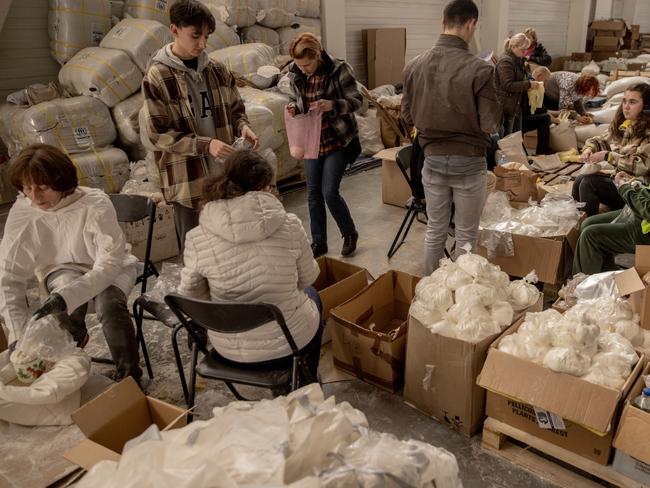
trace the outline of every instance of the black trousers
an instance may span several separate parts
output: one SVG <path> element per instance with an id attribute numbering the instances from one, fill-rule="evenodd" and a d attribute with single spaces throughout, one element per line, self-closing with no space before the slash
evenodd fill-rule
<path id="1" fill-rule="evenodd" d="M 550 131 L 551 119 L 549 113 L 537 113 L 535 114 L 524 114 L 522 122 L 522 132 L 525 133 L 537 130 L 537 139 L 536 154 L 541 155 L 550 154 L 554 153 L 550 150 Z"/>
<path id="2" fill-rule="evenodd" d="M 625 203 L 615 186 L 613 180 L 607 176 L 596 174 L 590 175 L 582 175 L 577 177 L 574 183 L 572 193 L 573 198 L 577 201 L 586 203 L 584 210 L 588 216 L 597 215 L 600 203 L 604 204 L 611 210 L 617 210 L 623 208 Z"/>

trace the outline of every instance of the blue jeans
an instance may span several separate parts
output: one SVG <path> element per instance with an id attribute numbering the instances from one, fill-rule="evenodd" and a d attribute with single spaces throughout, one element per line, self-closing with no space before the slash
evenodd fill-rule
<path id="1" fill-rule="evenodd" d="M 339 150 L 317 159 L 309 159 L 304 161 L 305 173 L 312 240 L 315 245 L 327 245 L 327 235 L 325 202 L 344 237 L 351 236 L 357 232 L 348 207 L 339 190 L 340 185 L 347 163 L 343 151 Z"/>

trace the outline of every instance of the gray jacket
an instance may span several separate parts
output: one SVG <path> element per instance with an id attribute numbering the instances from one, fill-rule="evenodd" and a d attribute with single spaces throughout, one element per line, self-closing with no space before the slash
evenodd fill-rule
<path id="1" fill-rule="evenodd" d="M 470 53 L 466 42 L 457 36 L 442 34 L 434 47 L 409 62 L 404 71 L 404 94 L 402 102 L 402 116 L 407 125 L 416 127 L 426 155 L 447 155 L 484 156 L 491 141 L 489 135 L 498 131 L 501 123 L 502 114 L 501 107 L 497 100 L 494 85 L 494 67 Z"/>

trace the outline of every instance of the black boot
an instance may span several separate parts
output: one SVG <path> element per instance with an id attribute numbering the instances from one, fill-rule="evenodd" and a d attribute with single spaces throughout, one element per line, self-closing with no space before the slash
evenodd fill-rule
<path id="1" fill-rule="evenodd" d="M 312 243 L 311 246 L 314 258 L 318 258 L 320 256 L 327 254 L 328 250 L 328 248 L 327 244 L 320 244 Z"/>
<path id="2" fill-rule="evenodd" d="M 353 254 L 357 248 L 358 234 L 356 231 L 355 233 L 349 236 L 345 236 L 341 253 L 342 256 L 349 256 Z"/>

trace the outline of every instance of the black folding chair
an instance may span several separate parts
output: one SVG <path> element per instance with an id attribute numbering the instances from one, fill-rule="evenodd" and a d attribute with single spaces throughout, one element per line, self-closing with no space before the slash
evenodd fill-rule
<path id="1" fill-rule="evenodd" d="M 412 163 L 413 159 L 413 146 L 409 145 L 399 150 L 396 156 L 396 163 L 399 169 L 410 188 L 412 195 L 407 201 L 405 205 L 407 212 L 391 245 L 387 255 L 389 259 L 394 255 L 405 241 L 414 220 L 420 215 L 424 216 L 424 220 L 417 219 L 421 222 L 426 224 L 426 205 L 424 201 L 424 192 L 421 181 L 417 179 L 421 172 L 421 168 L 414 167 Z M 410 167 L 412 177 L 409 177 L 406 168 Z"/>
<path id="2" fill-rule="evenodd" d="M 108 195 L 116 212 L 118 222 L 126 223 L 137 222 L 148 218 L 147 231 L 147 237 L 145 247 L 145 255 L 142 264 L 142 269 L 135 282 L 141 284 L 141 294 L 146 293 L 148 277 L 153 276 L 160 276 L 151 259 L 151 250 L 154 226 L 156 218 L 156 206 L 153 200 L 145 196 L 111 193 Z M 153 373 L 142 330 L 143 316 L 142 308 L 136 309 L 134 304 L 133 312 L 136 325 L 136 337 L 140 345 L 149 377 L 153 379 Z M 112 359 L 98 358 L 92 358 L 95 363 L 114 364 Z"/>
<path id="3" fill-rule="evenodd" d="M 288 328 L 282 313 L 275 305 L 262 303 L 223 303 L 194 299 L 175 294 L 165 296 L 165 301 L 180 321 L 172 335 L 172 343 L 181 383 L 188 407 L 194 407 L 196 375 L 206 378 L 223 381 L 238 400 L 247 400 L 234 388 L 235 383 L 270 389 L 275 396 L 294 390 L 299 386 L 299 376 L 302 375 L 305 384 L 315 381 Z M 289 345 L 292 352 L 286 363 L 274 368 L 253 363 L 240 363 L 226 360 L 206 345 L 208 330 L 225 334 L 246 333 L 272 321 L 276 322 Z M 180 355 L 177 336 L 179 331 L 184 328 L 188 333 L 192 342 L 190 370 L 190 384 L 188 388 Z M 203 353 L 204 357 L 198 362 L 198 351 Z"/>

